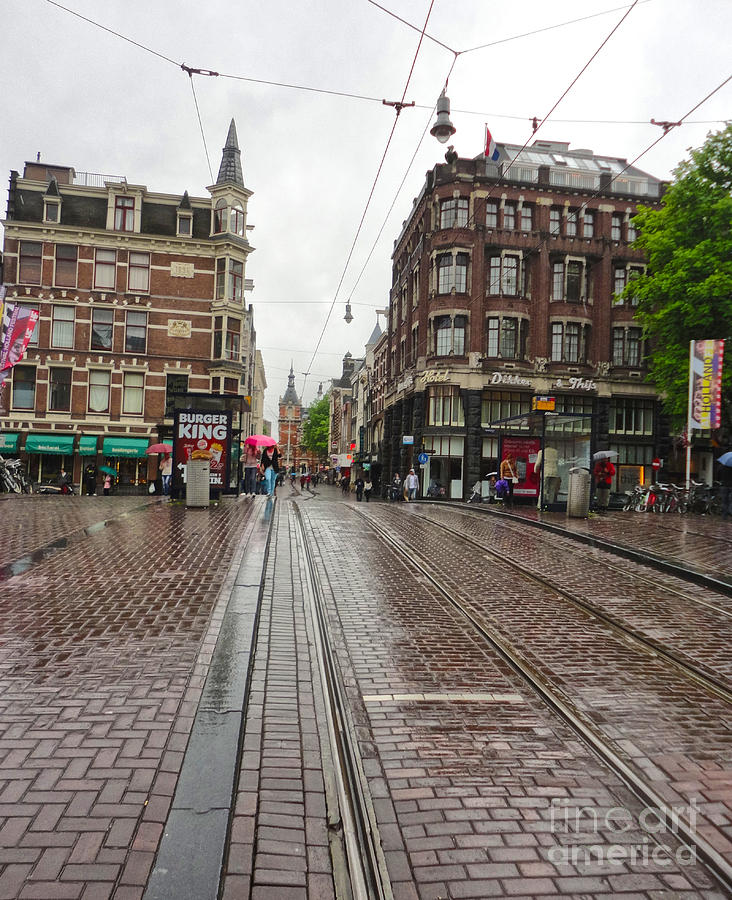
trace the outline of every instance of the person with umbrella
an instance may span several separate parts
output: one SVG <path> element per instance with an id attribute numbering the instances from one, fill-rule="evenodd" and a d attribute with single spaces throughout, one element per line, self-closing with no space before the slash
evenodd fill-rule
<path id="1" fill-rule="evenodd" d="M 104 496 L 109 496 L 114 482 L 114 478 L 116 475 L 116 470 L 110 466 L 104 465 L 99 467 L 99 471 L 105 474 L 103 485 L 103 492 Z"/>
<path id="2" fill-rule="evenodd" d="M 611 457 L 618 455 L 615 451 L 605 450 L 596 452 L 593 456 L 595 463 L 593 470 L 593 476 L 595 480 L 596 507 L 598 510 L 607 511 L 609 506 L 609 497 L 612 480 L 616 472 L 615 467 L 611 461 Z"/>
<path id="3" fill-rule="evenodd" d="M 721 485 L 721 514 L 723 519 L 726 519 L 732 515 L 732 451 L 728 451 L 721 456 L 718 460 L 720 466 L 718 479 Z"/>
<path id="4" fill-rule="evenodd" d="M 244 492 L 247 496 L 256 494 L 256 477 L 259 464 L 259 453 L 256 444 L 251 442 L 251 439 L 247 439 L 244 443 Z"/>
<path id="5" fill-rule="evenodd" d="M 269 498 L 274 497 L 275 484 L 279 466 L 279 455 L 276 443 L 272 438 L 272 444 L 264 449 L 261 456 L 260 465 L 260 470 L 264 475 L 266 487 L 266 492 Z"/>
<path id="6" fill-rule="evenodd" d="M 165 443 L 157 443 L 149 446 L 146 451 L 147 454 L 162 454 L 162 458 L 159 462 L 159 469 L 162 480 L 162 489 L 165 496 L 170 496 L 170 487 L 172 475 L 172 460 L 171 456 L 172 450 L 172 445 Z"/>

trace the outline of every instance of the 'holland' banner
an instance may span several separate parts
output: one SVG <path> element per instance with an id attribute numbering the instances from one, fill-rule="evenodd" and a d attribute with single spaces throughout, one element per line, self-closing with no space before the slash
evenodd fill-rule
<path id="1" fill-rule="evenodd" d="M 721 426 L 721 387 L 725 340 L 703 340 L 690 342 L 689 408 L 689 432 L 693 429 L 715 429 Z"/>
<path id="2" fill-rule="evenodd" d="M 0 372 L 5 374 L 22 359 L 32 336 L 39 316 L 38 310 L 32 309 L 15 304 L 6 303 L 3 309 L 2 316 L 3 335 L 0 350 Z"/>
<path id="3" fill-rule="evenodd" d="M 498 150 L 495 142 L 487 125 L 486 126 L 486 132 L 485 155 L 488 159 L 497 162 L 500 156 L 500 152 Z"/>

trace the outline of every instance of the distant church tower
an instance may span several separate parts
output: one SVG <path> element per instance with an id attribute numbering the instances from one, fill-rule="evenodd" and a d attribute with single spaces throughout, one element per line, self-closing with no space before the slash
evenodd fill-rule
<path id="1" fill-rule="evenodd" d="M 280 464 L 286 466 L 289 471 L 293 466 L 297 469 L 300 463 L 300 440 L 299 433 L 302 417 L 302 407 L 295 388 L 295 377 L 292 364 L 288 378 L 288 386 L 284 394 L 279 401 L 279 446 L 281 454 L 281 460 Z"/>

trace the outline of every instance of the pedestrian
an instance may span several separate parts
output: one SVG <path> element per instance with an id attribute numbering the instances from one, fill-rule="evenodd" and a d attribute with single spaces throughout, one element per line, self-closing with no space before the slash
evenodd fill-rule
<path id="1" fill-rule="evenodd" d="M 406 500 L 411 501 L 416 500 L 417 492 L 419 484 L 419 480 L 413 468 L 411 468 L 405 480 L 405 486 L 407 493 Z"/>
<path id="2" fill-rule="evenodd" d="M 720 484 L 721 513 L 723 520 L 732 517 L 732 466 L 720 465 L 718 480 Z"/>
<path id="3" fill-rule="evenodd" d="M 373 486 L 371 480 L 370 475 L 367 473 L 366 477 L 363 490 L 364 490 L 364 495 L 366 502 L 369 502 Z"/>
<path id="4" fill-rule="evenodd" d="M 340 485 L 341 485 L 341 489 L 344 494 L 348 493 L 350 486 L 350 475 L 348 476 L 342 475 Z"/>
<path id="5" fill-rule="evenodd" d="M 512 506 L 514 485 L 518 482 L 516 463 L 515 457 L 509 451 L 502 461 L 499 469 L 500 479 L 506 481 L 508 486 L 504 500 L 505 506 Z"/>
<path id="6" fill-rule="evenodd" d="M 62 466 L 58 479 L 58 483 L 62 494 L 73 494 L 73 486 L 70 477 Z"/>
<path id="7" fill-rule="evenodd" d="M 355 479 L 356 500 L 361 503 L 362 499 L 365 485 L 365 483 L 363 479 L 360 475 Z"/>
<path id="8" fill-rule="evenodd" d="M 244 469 L 244 493 L 248 496 L 253 496 L 256 492 L 256 479 L 259 462 L 259 453 L 256 447 L 245 442 Z"/>
<path id="9" fill-rule="evenodd" d="M 264 476 L 266 488 L 266 492 L 269 497 L 273 497 L 275 492 L 276 480 L 279 467 L 279 456 L 277 447 L 274 445 L 263 450 L 260 462 L 260 470 Z"/>
<path id="10" fill-rule="evenodd" d="M 159 467 L 162 479 L 162 488 L 164 496 L 169 496 L 172 476 L 172 458 L 170 453 L 165 453 L 159 463 Z"/>
<path id="11" fill-rule="evenodd" d="M 593 471 L 593 475 L 595 482 L 596 508 L 600 511 L 607 511 L 609 506 L 609 498 L 612 479 L 615 474 L 615 467 L 609 459 L 603 458 L 596 461 Z"/>
<path id="12" fill-rule="evenodd" d="M 534 471 L 541 479 L 542 475 L 542 459 L 543 461 L 543 492 L 541 485 L 536 507 L 540 509 L 542 494 L 544 505 L 550 505 L 555 503 L 560 483 L 558 467 L 558 452 L 554 447 L 548 446 L 539 451 L 534 466 Z"/>
<path id="13" fill-rule="evenodd" d="M 113 480 L 111 473 L 105 473 L 105 476 L 103 484 L 103 492 L 104 496 L 110 496 Z"/>
<path id="14" fill-rule="evenodd" d="M 97 469 L 95 462 L 91 461 L 84 469 L 84 480 L 86 495 L 89 496 L 96 496 L 96 491 Z"/>
<path id="15" fill-rule="evenodd" d="M 402 492 L 402 482 L 399 473 L 395 472 L 391 485 L 391 501 L 393 502 L 399 500 Z"/>

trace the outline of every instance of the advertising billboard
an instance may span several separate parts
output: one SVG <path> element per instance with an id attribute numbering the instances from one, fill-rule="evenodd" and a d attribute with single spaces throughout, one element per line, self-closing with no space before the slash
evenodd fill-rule
<path id="1" fill-rule="evenodd" d="M 186 465 L 190 459 L 210 459 L 210 485 L 213 490 L 221 491 L 228 487 L 232 452 L 232 411 L 214 411 L 202 409 L 184 409 L 175 411 L 174 422 L 174 447 L 173 454 L 174 466 L 181 464 Z"/>
<path id="2" fill-rule="evenodd" d="M 503 438 L 501 461 L 508 456 L 513 457 L 517 481 L 514 485 L 513 496 L 538 497 L 539 491 L 539 475 L 534 470 L 534 465 L 541 446 L 540 438 L 511 436 Z"/>

